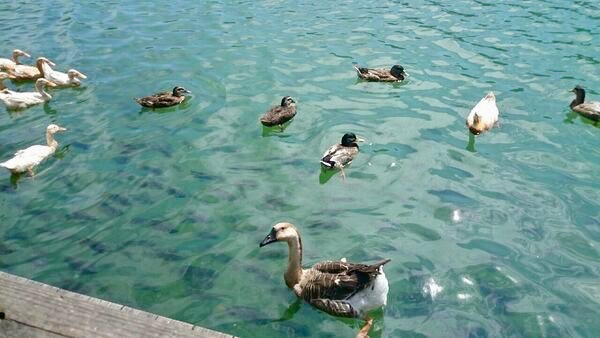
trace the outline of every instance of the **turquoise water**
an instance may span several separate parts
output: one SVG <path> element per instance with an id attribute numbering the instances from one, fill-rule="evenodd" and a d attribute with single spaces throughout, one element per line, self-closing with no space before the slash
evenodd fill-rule
<path id="1" fill-rule="evenodd" d="M 371 337 L 510 337 L 597 336 L 600 331 L 600 234 L 599 127 L 569 111 L 570 91 L 577 83 L 588 89 L 588 99 L 600 100 L 599 45 L 600 6 L 594 1 L 567 2 L 560 0 L 492 2 L 413 1 L 362 5 L 333 1 L 312 5 L 278 1 L 254 2 L 207 1 L 200 4 L 174 0 L 158 5 L 128 1 L 44 2 L 22 1 L 0 3 L 0 54 L 7 56 L 14 47 L 52 59 L 59 69 L 77 68 L 89 77 L 82 88 L 53 90 L 51 103 L 14 113 L 0 109 L 0 159 L 8 159 L 17 149 L 44 142 L 43 130 L 51 122 L 70 129 L 57 137 L 63 150 L 40 166 L 34 179 L 24 176 L 15 183 L 5 171 L 0 178 L 0 270 L 244 337 L 351 337 L 361 321 L 337 319 L 296 301 L 282 278 L 287 252 L 283 244 L 257 248 L 273 223 L 284 220 L 294 222 L 302 232 L 306 264 L 343 257 L 353 261 L 373 261 L 384 256 L 392 259 L 385 269 L 391 285 L 387 308 L 377 313 Z M 340 175 L 321 177 L 318 161 L 323 151 L 349 130 L 367 139 L 343 182 Z M 490 89 L 497 94 L 501 126 L 471 142 L 463 121 L 473 105 Z M 139 109 L 133 98 L 178 85 L 191 89 L 193 97 L 179 107 L 153 111 Z M 298 115 L 282 134 L 261 128 L 257 118 L 286 94 L 298 102 Z M 351 64 L 379 66 L 401 63 L 412 76 L 401 85 L 359 82 Z M 19 90 L 31 90 L 31 83 L 18 83 Z"/>

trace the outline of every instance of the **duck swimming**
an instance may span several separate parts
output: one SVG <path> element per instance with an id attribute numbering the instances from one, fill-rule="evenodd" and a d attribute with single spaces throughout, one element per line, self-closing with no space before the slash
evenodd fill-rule
<path id="1" fill-rule="evenodd" d="M 372 319 L 368 316 L 368 312 L 385 306 L 387 302 L 388 286 L 388 281 L 383 271 L 383 265 L 391 260 L 385 259 L 373 264 L 366 264 L 348 263 L 344 261 L 325 261 L 317 263 L 311 267 L 306 269 L 302 267 L 302 242 L 299 232 L 292 223 L 278 223 L 272 227 L 270 232 L 258 246 L 262 247 L 278 241 L 288 243 L 288 265 L 284 277 L 285 283 L 297 296 L 318 309 L 335 316 L 366 319 L 366 323 L 359 332 L 357 337 L 368 337 L 368 332 L 372 324 Z"/>
<path id="2" fill-rule="evenodd" d="M 12 109 L 21 109 L 48 101 L 53 97 L 44 90 L 44 86 L 48 86 L 55 87 L 55 84 L 43 78 L 41 78 L 36 80 L 36 88 L 37 92 L 16 92 L 5 89 L 0 92 L 0 101 L 3 101 L 7 108 Z"/>
<path id="3" fill-rule="evenodd" d="M 0 58 L 0 70 L 5 70 L 3 71 L 15 69 L 16 65 L 20 65 L 20 61 L 18 59 L 20 56 L 29 57 L 31 56 L 27 53 L 18 49 L 14 49 L 12 53 L 12 59 Z"/>
<path id="4" fill-rule="evenodd" d="M 0 164 L 0 166 L 7 169 L 13 173 L 21 173 L 27 171 L 32 176 L 34 175 L 33 168 L 40 164 L 45 159 L 56 152 L 59 143 L 54 138 L 54 134 L 68 130 L 55 124 L 49 124 L 46 130 L 46 137 L 47 145 L 34 145 L 22 150 L 17 151 L 11 159 Z"/>
<path id="5" fill-rule="evenodd" d="M 570 108 L 574 111 L 580 114 L 585 117 L 595 121 L 600 121 L 600 102 L 596 101 L 584 102 L 585 98 L 585 90 L 581 86 L 577 85 L 576 87 L 571 90 L 571 92 L 575 93 L 576 97 L 570 104 Z"/>
<path id="6" fill-rule="evenodd" d="M 48 62 L 42 63 L 43 75 L 46 79 L 54 83 L 58 86 L 79 86 L 81 83 L 80 79 L 85 79 L 88 77 L 77 70 L 73 69 L 69 69 L 67 73 L 62 72 L 54 70 Z"/>
<path id="7" fill-rule="evenodd" d="M 53 66 L 56 66 L 53 62 L 44 57 L 39 57 L 36 61 L 36 66 L 23 65 L 19 65 L 21 64 L 15 66 L 11 73 L 14 79 L 19 80 L 34 80 L 39 78 L 44 77 L 44 72 L 43 65 L 46 64 Z"/>
<path id="8" fill-rule="evenodd" d="M 472 134 L 478 135 L 485 131 L 489 130 L 498 125 L 499 113 L 495 96 L 493 92 L 490 92 L 478 102 L 471 111 L 466 120 L 466 124 Z"/>
<path id="9" fill-rule="evenodd" d="M 323 155 L 320 162 L 322 167 L 326 169 L 340 169 L 342 173 L 342 177 L 345 179 L 344 167 L 350 165 L 355 156 L 359 153 L 359 145 L 355 142 L 361 142 L 365 140 L 356 137 L 355 133 L 347 133 L 343 135 L 340 144 L 336 144 L 330 147 Z"/>
<path id="10" fill-rule="evenodd" d="M 260 118 L 260 122 L 265 126 L 269 127 L 276 126 L 281 126 L 285 123 L 292 119 L 296 114 L 296 105 L 294 100 L 289 96 L 284 96 L 281 101 L 281 105 L 273 107 L 268 111 Z"/>
<path id="11" fill-rule="evenodd" d="M 181 86 L 177 86 L 173 88 L 172 92 L 160 92 L 153 95 L 134 99 L 137 103 L 145 107 L 154 108 L 169 107 L 174 106 L 179 104 L 185 100 L 184 93 L 192 93 Z"/>
<path id="12" fill-rule="evenodd" d="M 361 67 L 354 66 L 355 69 L 359 78 L 364 80 L 376 82 L 399 82 L 405 80 L 408 76 L 404 69 L 401 65 L 393 65 L 390 70 L 384 69 L 372 69 Z"/>

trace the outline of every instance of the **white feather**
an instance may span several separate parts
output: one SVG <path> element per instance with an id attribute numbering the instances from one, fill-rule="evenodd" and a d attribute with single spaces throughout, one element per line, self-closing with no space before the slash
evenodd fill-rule
<path id="1" fill-rule="evenodd" d="M 467 118 L 467 124 L 470 128 L 473 127 L 478 128 L 480 132 L 485 131 L 490 129 L 498 122 L 499 116 L 499 112 L 498 108 L 496 104 L 496 100 L 495 96 L 493 92 L 489 92 L 486 96 L 481 99 L 473 108 Z M 475 115 L 477 115 L 479 119 L 479 124 L 475 124 Z"/>

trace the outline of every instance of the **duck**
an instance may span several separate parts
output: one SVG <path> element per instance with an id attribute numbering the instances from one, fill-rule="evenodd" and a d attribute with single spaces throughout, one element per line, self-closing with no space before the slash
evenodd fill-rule
<path id="1" fill-rule="evenodd" d="M 360 330 L 356 337 L 367 337 L 373 321 L 369 316 L 368 312 L 381 308 L 387 304 L 388 282 L 382 267 L 391 260 L 384 259 L 372 264 L 349 263 L 344 259 L 337 261 L 322 261 L 309 268 L 302 268 L 302 240 L 296 226 L 287 222 L 282 222 L 274 225 L 267 236 L 260 242 L 259 248 L 277 242 L 286 242 L 288 246 L 288 265 L 284 275 L 284 280 L 288 288 L 292 289 L 295 295 L 307 302 L 316 308 L 334 316 L 365 319 L 366 323 Z"/>
<path id="2" fill-rule="evenodd" d="M 59 86 L 79 86 L 81 83 L 80 79 L 87 79 L 87 76 L 75 69 L 70 69 L 65 73 L 52 69 L 52 66 L 47 62 L 42 63 L 43 73 L 43 77 Z"/>
<path id="3" fill-rule="evenodd" d="M 33 169 L 45 159 L 56 152 L 59 143 L 54 139 L 54 135 L 58 132 L 63 132 L 67 130 L 66 128 L 53 124 L 49 124 L 46 129 L 46 137 L 47 145 L 34 145 L 22 150 L 17 151 L 14 155 L 14 157 L 4 162 L 0 163 L 0 167 L 4 167 L 12 173 L 15 174 L 21 173 L 27 171 L 32 177 L 34 174 Z"/>
<path id="4" fill-rule="evenodd" d="M 345 133 L 341 139 L 341 143 L 333 145 L 324 153 L 320 161 L 321 165 L 324 169 L 337 169 L 341 170 L 342 176 L 345 180 L 344 168 L 349 165 L 359 152 L 359 147 L 357 142 L 363 142 L 365 139 L 359 138 L 353 133 Z"/>
<path id="5" fill-rule="evenodd" d="M 5 89 L 0 92 L 0 101 L 3 101 L 8 109 L 21 109 L 48 101 L 53 97 L 44 90 L 44 86 L 56 87 L 55 84 L 43 78 L 36 79 L 36 88 L 37 92 L 16 92 Z"/>
<path id="6" fill-rule="evenodd" d="M 20 65 L 20 61 L 18 59 L 20 56 L 29 57 L 31 56 L 27 53 L 23 51 L 18 49 L 14 49 L 12 53 L 12 58 L 10 59 L 4 58 L 0 58 L 0 70 L 10 70 L 15 69 L 16 65 Z"/>
<path id="7" fill-rule="evenodd" d="M 137 103 L 145 107 L 154 108 L 171 107 L 179 104 L 185 100 L 184 94 L 190 94 L 191 92 L 184 88 L 179 86 L 173 88 L 172 92 L 160 92 L 153 95 L 134 99 Z"/>
<path id="8" fill-rule="evenodd" d="M 291 120 L 296 114 L 296 104 L 294 100 L 289 96 L 283 97 L 279 106 L 275 106 L 270 109 L 260 118 L 260 122 L 265 126 L 269 127 L 276 126 L 281 126 L 285 123 Z"/>
<path id="9" fill-rule="evenodd" d="M 39 57 L 36 61 L 36 66 L 23 65 L 17 64 L 11 72 L 11 74 L 15 80 L 35 80 L 44 77 L 44 70 L 43 65 L 47 64 L 51 66 L 56 66 L 53 62 L 48 59 L 44 57 Z"/>
<path id="10" fill-rule="evenodd" d="M 575 93 L 576 97 L 570 104 L 570 108 L 574 111 L 580 114 L 585 117 L 595 121 L 600 121 L 600 102 L 596 101 L 585 102 L 585 90 L 579 85 L 578 85 L 572 89 L 571 92 Z"/>
<path id="11" fill-rule="evenodd" d="M 406 79 L 408 76 L 404 69 L 402 65 L 393 65 L 389 70 L 385 69 L 377 68 L 367 68 L 356 66 L 354 66 L 355 69 L 359 78 L 363 80 L 371 81 L 376 82 L 400 82 Z"/>
<path id="12" fill-rule="evenodd" d="M 499 111 L 496 102 L 496 98 L 493 92 L 490 92 L 480 100 L 471 110 L 466 120 L 466 124 L 470 132 L 474 135 L 478 135 L 493 128 L 494 126 L 498 126 L 499 116 Z"/>

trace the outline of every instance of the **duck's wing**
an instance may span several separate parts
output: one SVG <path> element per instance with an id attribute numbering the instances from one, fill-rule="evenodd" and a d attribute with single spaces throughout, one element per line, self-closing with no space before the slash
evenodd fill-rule
<path id="1" fill-rule="evenodd" d="M 293 118 L 296 114 L 296 109 L 292 106 L 286 107 L 278 106 L 273 107 L 262 116 L 260 120 L 263 125 L 270 126 L 281 125 Z"/>
<path id="2" fill-rule="evenodd" d="M 357 76 L 361 79 L 369 81 L 381 81 L 380 72 L 380 70 L 376 69 L 371 69 L 363 67 L 359 67 L 355 66 L 354 67 L 357 73 Z"/>
<path id="3" fill-rule="evenodd" d="M 331 147 L 324 155 L 321 160 L 322 164 L 329 167 L 343 167 L 350 164 L 358 152 L 359 151 L 358 147 L 346 147 L 339 144 Z"/>
<path id="4" fill-rule="evenodd" d="M 390 261 L 388 258 L 370 265 L 365 264 L 349 263 L 338 261 L 328 261 L 315 264 L 311 269 L 306 270 L 301 284 L 303 285 L 300 296 L 307 301 L 316 307 L 334 315 L 343 316 L 354 316 L 355 312 L 349 304 L 344 302 L 358 292 L 370 285 L 380 272 L 380 267 Z"/>
<path id="5" fill-rule="evenodd" d="M 593 120 L 598 121 L 600 120 L 600 102 L 594 101 L 590 101 L 592 102 L 587 102 L 577 105 L 572 109 L 584 116 Z"/>
<path id="6" fill-rule="evenodd" d="M 175 105 L 181 102 L 186 97 L 180 96 L 182 97 L 177 97 L 168 92 L 161 92 L 153 95 L 135 99 L 140 105 L 148 107 L 166 107 Z"/>

